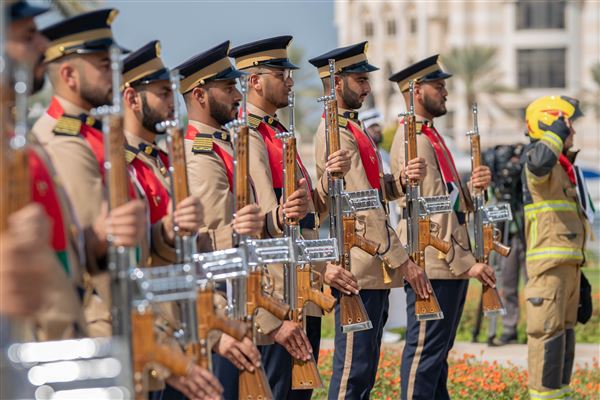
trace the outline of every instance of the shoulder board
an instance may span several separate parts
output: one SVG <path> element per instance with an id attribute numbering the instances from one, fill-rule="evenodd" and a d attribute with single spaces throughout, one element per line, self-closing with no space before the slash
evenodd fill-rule
<path id="1" fill-rule="evenodd" d="M 257 116 L 252 114 L 248 114 L 247 120 L 248 118 L 248 124 L 252 129 L 256 129 L 258 126 L 262 121 L 262 119 L 261 118 Z"/>
<path id="2" fill-rule="evenodd" d="M 338 126 L 343 127 L 345 128 L 348 124 L 348 119 L 340 115 L 338 117 Z"/>
<path id="3" fill-rule="evenodd" d="M 212 152 L 213 144 L 213 136 L 210 134 L 197 133 L 195 137 L 192 148 L 192 152 L 195 154 L 209 153 Z"/>
<path id="4" fill-rule="evenodd" d="M 417 121 L 416 124 L 416 133 L 419 134 L 422 132 L 422 127 L 424 126 L 423 122 Z"/>
<path id="5" fill-rule="evenodd" d="M 125 157 L 128 164 L 130 164 L 136 157 L 139 151 L 139 149 L 132 146 L 126 143 L 125 148 Z"/>
<path id="6" fill-rule="evenodd" d="M 81 129 L 82 123 L 80 119 L 63 115 L 58 119 L 53 131 L 56 135 L 75 136 L 79 135 Z"/>

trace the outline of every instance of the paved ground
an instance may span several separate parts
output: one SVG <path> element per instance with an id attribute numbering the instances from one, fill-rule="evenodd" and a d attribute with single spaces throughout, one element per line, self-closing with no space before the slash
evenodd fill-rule
<path id="1" fill-rule="evenodd" d="M 464 354 L 469 354 L 474 355 L 479 359 L 492 362 L 494 360 L 501 364 L 506 365 L 510 362 L 515 365 L 525 368 L 527 364 L 527 346 L 522 344 L 510 345 L 499 347 L 489 347 L 485 344 L 464 342 L 455 343 L 452 353 L 455 357 L 460 357 Z M 600 344 L 579 344 L 576 348 L 576 363 L 583 367 L 587 364 L 591 366 L 594 361 L 598 362 L 600 359 Z M 333 339 L 322 339 L 321 346 L 322 349 L 333 349 Z M 389 348 L 402 349 L 403 342 L 391 344 L 384 344 L 384 349 Z"/>

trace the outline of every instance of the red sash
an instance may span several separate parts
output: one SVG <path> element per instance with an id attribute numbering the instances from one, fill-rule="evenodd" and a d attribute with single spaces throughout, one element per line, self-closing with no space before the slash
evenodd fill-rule
<path id="1" fill-rule="evenodd" d="M 229 185 L 230 192 L 233 192 L 233 174 L 234 172 L 233 157 L 213 141 L 212 148 L 213 152 L 219 156 L 223 162 Z M 194 126 L 188 125 L 186 136 L 185 139 L 193 141 L 198 133 L 200 133 Z"/>
<path id="2" fill-rule="evenodd" d="M 105 175 L 105 169 L 104 167 L 105 159 L 103 139 L 104 139 L 103 132 L 91 126 L 86 123 L 82 123 L 79 134 L 85 139 L 93 153 L 97 161 L 99 171 L 104 182 Z M 51 102 L 47 110 L 47 114 L 51 117 L 57 120 L 65 114 L 63 109 L 56 97 L 53 97 Z M 134 185 L 129 178 L 129 195 L 131 199 L 139 198 Z M 73 117 L 78 119 L 78 116 Z"/>
<path id="3" fill-rule="evenodd" d="M 561 153 L 559 157 L 559 162 L 567 174 L 570 181 L 573 185 L 576 185 L 577 183 L 574 167 L 567 157 L 563 154 Z"/>
<path id="4" fill-rule="evenodd" d="M 138 181 L 144 190 L 150 210 L 150 216 L 151 224 L 154 224 L 164 217 L 169 212 L 168 207 L 170 198 L 170 194 L 168 190 L 156 175 L 153 169 L 138 158 L 134 158 L 130 164 L 134 168 Z M 166 165 L 168 169 L 168 163 Z"/>
<path id="5" fill-rule="evenodd" d="M 359 126 L 355 125 L 352 121 L 348 120 L 347 128 L 354 137 L 358 147 L 360 157 L 369 182 L 372 188 L 377 189 L 381 188 L 379 160 L 377 150 L 371 139 Z"/>
<path id="6" fill-rule="evenodd" d="M 443 178 L 446 184 L 455 183 L 458 176 L 459 176 L 452 156 L 443 139 L 435 129 L 436 128 L 431 129 L 426 124 L 422 124 L 421 132 L 427 137 L 433 148 L 442 173 Z"/>
<path id="7" fill-rule="evenodd" d="M 53 178 L 43 161 L 34 150 L 29 149 L 28 154 L 28 158 L 31 180 L 31 188 L 32 200 L 38 204 L 42 205 L 47 215 L 50 219 L 52 228 L 51 245 L 68 275 L 70 270 L 67 254 L 67 234 L 64 223 L 60 201 L 55 186 Z"/>
<path id="8" fill-rule="evenodd" d="M 277 129 L 281 132 L 286 132 L 287 130 L 283 125 L 278 124 L 276 128 L 263 121 L 262 120 L 256 129 L 262 136 L 266 146 L 268 155 L 274 189 L 283 189 L 283 142 L 275 136 L 280 132 L 275 129 Z M 312 185 L 310 177 L 303 164 L 298 153 L 296 159 L 302 175 L 306 179 L 310 194 L 312 199 Z"/>

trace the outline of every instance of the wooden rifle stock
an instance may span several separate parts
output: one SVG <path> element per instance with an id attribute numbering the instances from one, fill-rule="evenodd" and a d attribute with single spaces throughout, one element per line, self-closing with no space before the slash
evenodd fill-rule
<path id="1" fill-rule="evenodd" d="M 416 198 L 410 198 L 411 204 L 409 210 L 409 214 L 413 214 L 408 218 L 418 219 L 418 235 L 411 236 L 411 225 L 408 227 L 409 231 L 409 241 L 419 241 L 415 247 L 414 243 L 408 243 L 412 253 L 410 255 L 411 259 L 424 271 L 426 270 L 425 257 L 425 249 L 430 245 L 446 255 L 452 245 L 432 235 L 430 215 L 420 215 L 418 201 L 420 200 Z M 411 80 L 410 85 L 410 109 L 408 113 L 404 114 L 405 122 L 404 126 L 405 138 L 405 146 L 406 164 L 409 161 L 418 157 L 416 119 L 414 111 L 413 83 Z M 431 292 L 428 298 L 422 298 L 416 292 L 415 313 L 417 320 L 431 320 L 443 318 L 443 313 L 434 292 Z M 417 180 L 409 180 L 408 184 L 412 193 L 416 193 L 420 197 L 420 182 Z M 412 219 L 409 223 L 413 223 Z"/>
<path id="2" fill-rule="evenodd" d="M 108 181 L 110 208 L 113 209 L 126 204 L 129 200 L 129 180 L 127 170 L 127 164 L 124 151 L 125 145 L 125 137 L 123 133 L 123 119 L 121 115 L 110 115 L 108 118 L 109 127 L 108 142 L 108 146 L 110 165 L 110 172 L 108 175 Z"/>
<path id="3" fill-rule="evenodd" d="M 411 255 L 412 260 L 424 270 L 425 270 L 425 249 L 430 246 L 433 247 L 443 254 L 447 254 L 451 247 L 451 244 L 438 238 L 431 233 L 431 222 L 428 216 L 420 219 L 418 223 L 419 225 L 419 238 L 418 253 Z M 430 293 L 429 298 L 423 298 L 418 295 L 416 296 L 415 309 L 416 316 L 438 315 L 442 312 L 437 299 L 434 293 Z"/>
<path id="4" fill-rule="evenodd" d="M 329 136 L 329 152 L 328 156 L 340 150 L 341 146 L 339 129 L 338 112 L 337 100 L 335 98 L 325 101 L 326 113 L 326 123 L 328 127 L 327 131 Z M 340 179 L 342 178 L 342 174 L 338 172 L 331 174 L 333 178 Z"/>
<path id="5" fill-rule="evenodd" d="M 236 148 L 236 168 L 235 181 L 236 211 L 238 211 L 250 203 L 249 169 L 249 131 L 248 126 L 242 126 L 239 128 Z"/>
<path id="6" fill-rule="evenodd" d="M 350 265 L 351 249 L 354 247 L 358 247 L 369 254 L 375 256 L 377 252 L 379 245 L 357 234 L 355 226 L 356 222 L 356 217 L 352 215 L 343 217 L 344 246 L 343 253 L 341 257 L 343 267 L 349 269 Z M 362 300 L 359 295 L 353 294 L 348 295 L 341 292 L 340 303 L 340 322 L 341 326 L 348 325 L 364 324 L 370 321 Z"/>
<path id="7" fill-rule="evenodd" d="M 172 173 L 171 175 L 173 191 L 172 196 L 172 200 L 176 206 L 177 205 L 189 196 L 189 191 L 185 156 L 184 137 L 183 131 L 179 128 L 172 128 L 171 137 L 171 163 Z M 178 228 L 177 233 L 178 236 L 188 236 L 192 234 L 192 232 L 188 232 Z"/>
<path id="8" fill-rule="evenodd" d="M 25 84 L 25 90 L 18 92 L 7 83 L 13 80 L 6 72 L 9 68 L 6 64 L 2 78 L 0 113 L 2 131 L 0 133 L 0 189 L 0 236 L 8 229 L 8 220 L 11 214 L 21 209 L 32 201 L 31 192 L 32 182 L 29 165 L 29 150 L 26 137 L 28 132 L 27 119 L 27 98 L 29 94 L 29 83 L 31 79 L 31 72 L 22 66 L 18 66 L 14 76 L 14 85 Z M 10 339 L 15 341 L 30 340 L 34 335 L 35 329 L 32 322 L 25 318 L 19 318 L 11 321 L 8 325 L 10 332 Z M 14 101 L 14 113 L 15 119 L 12 118 L 13 114 L 11 107 Z M 12 129 L 15 136 L 10 135 Z M 4 62 L 9 63 L 5 57 Z M 11 140 L 15 141 L 11 145 Z"/>
<path id="9" fill-rule="evenodd" d="M 481 252 L 476 252 L 476 257 L 478 262 L 488 263 L 490 251 L 498 249 L 499 254 L 507 257 L 511 249 L 497 241 L 494 236 L 494 228 L 493 223 L 485 223 L 481 217 L 475 219 L 475 223 L 480 226 L 475 228 L 475 232 L 479 231 L 482 236 L 481 244 L 483 248 Z M 497 313 L 503 315 L 506 313 L 497 289 L 482 282 L 482 308 L 485 315 Z M 476 103 L 472 104 L 473 124 L 473 130 L 467 133 L 470 139 L 472 169 L 473 171 L 482 165 L 481 158 L 481 148 L 477 117 L 478 112 Z M 477 209 L 484 206 L 485 199 L 483 191 L 480 189 L 473 188 L 474 195 L 476 199 L 475 203 L 476 213 L 482 213 L 482 211 Z M 476 247 L 478 238 L 476 236 Z"/>
<path id="10" fill-rule="evenodd" d="M 210 331 L 220 331 L 240 341 L 245 337 L 248 332 L 248 326 L 245 322 L 232 320 L 221 316 L 215 312 L 214 299 L 214 290 L 210 289 L 203 289 L 198 292 L 197 302 L 198 334 L 199 351 L 196 352 L 198 366 L 210 369 L 210 362 L 211 350 L 209 347 L 208 338 Z"/>
<path id="11" fill-rule="evenodd" d="M 247 283 L 248 281 L 247 294 L 248 294 L 247 309 L 248 315 L 254 315 L 254 314 L 258 308 L 262 308 L 274 315 L 278 319 L 283 320 L 288 316 L 290 309 L 289 305 L 282 302 L 265 293 L 262 288 L 262 273 L 259 271 L 253 271 L 248 274 Z"/>
<path id="12" fill-rule="evenodd" d="M 186 376 L 194 361 L 166 345 L 156 342 L 154 330 L 154 319 L 153 314 L 149 309 L 145 312 L 141 313 L 133 311 L 131 316 L 132 324 L 132 336 L 136 339 L 132 341 L 133 365 L 133 370 L 135 397 L 136 400 L 142 400 L 148 398 L 143 388 L 147 387 L 147 381 L 148 377 L 147 370 L 151 363 L 157 362 L 167 368 L 175 375 L 182 376 Z"/>

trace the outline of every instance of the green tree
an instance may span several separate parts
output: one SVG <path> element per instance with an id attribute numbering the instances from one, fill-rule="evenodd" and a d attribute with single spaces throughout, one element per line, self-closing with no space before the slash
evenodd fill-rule
<path id="1" fill-rule="evenodd" d="M 465 87 L 465 98 L 466 108 L 470 111 L 472 103 L 478 101 L 481 94 L 490 95 L 488 98 L 495 106 L 510 114 L 510 110 L 508 110 L 495 100 L 493 95 L 504 92 L 509 92 L 511 89 L 501 84 L 502 71 L 498 68 L 497 55 L 497 49 L 493 47 L 473 45 L 459 48 L 454 48 L 443 56 L 443 63 L 453 75 L 455 79 L 462 81 Z M 467 115 L 467 126 L 471 125 L 471 115 L 469 111 Z"/>

